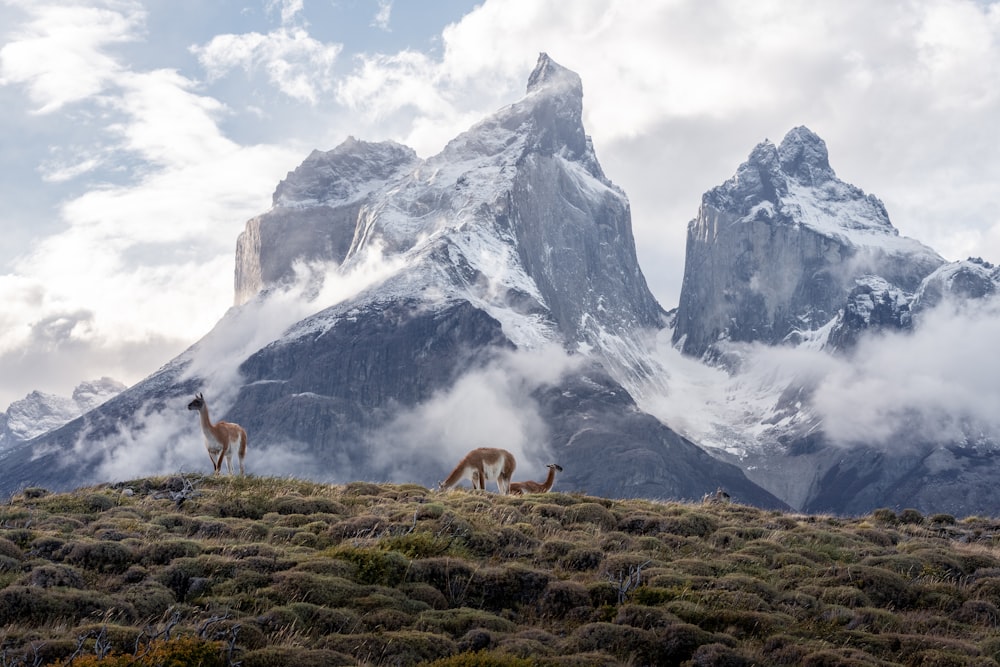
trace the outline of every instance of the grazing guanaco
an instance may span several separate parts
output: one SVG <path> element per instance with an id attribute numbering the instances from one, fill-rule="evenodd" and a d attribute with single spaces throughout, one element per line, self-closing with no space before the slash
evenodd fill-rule
<path id="1" fill-rule="evenodd" d="M 206 447 L 214 468 L 214 475 L 220 474 L 222 462 L 224 457 L 230 475 L 234 474 L 231 460 L 233 448 L 238 447 L 238 458 L 240 474 L 244 476 L 244 461 L 247 444 L 247 435 L 245 430 L 237 424 L 223 421 L 212 424 L 209 417 L 208 406 L 203 396 L 200 392 L 188 405 L 188 410 L 198 410 Z"/>
<path id="2" fill-rule="evenodd" d="M 502 494 L 508 494 L 509 490 L 511 477 L 516 466 L 515 458 L 511 453 L 503 449 L 495 448 L 477 448 L 468 453 L 459 463 L 445 480 L 439 484 L 439 490 L 447 490 L 455 486 L 464 479 L 470 479 L 474 489 L 485 489 L 486 480 L 496 480 L 498 491 Z"/>
<path id="3" fill-rule="evenodd" d="M 545 482 L 540 483 L 534 481 L 512 482 L 509 487 L 509 491 L 510 495 L 522 495 L 525 493 L 546 493 L 551 489 L 554 483 L 556 471 L 562 472 L 562 467 L 557 464 L 547 464 L 549 470 Z"/>
<path id="4" fill-rule="evenodd" d="M 707 493 L 703 496 L 702 501 L 703 504 L 712 503 L 726 503 L 730 502 L 731 498 L 730 494 L 720 487 L 713 493 Z"/>

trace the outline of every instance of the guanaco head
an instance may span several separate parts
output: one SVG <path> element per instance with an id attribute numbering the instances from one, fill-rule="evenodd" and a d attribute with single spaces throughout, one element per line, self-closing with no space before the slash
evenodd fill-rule
<path id="1" fill-rule="evenodd" d="M 200 392 L 187 406 L 189 410 L 200 410 L 205 405 L 205 401 L 202 394 Z"/>
<path id="2" fill-rule="evenodd" d="M 552 463 L 554 464 L 549 464 L 545 467 L 554 469 L 558 472 L 562 472 L 564 470 L 563 469 L 560 465 L 556 464 Z"/>

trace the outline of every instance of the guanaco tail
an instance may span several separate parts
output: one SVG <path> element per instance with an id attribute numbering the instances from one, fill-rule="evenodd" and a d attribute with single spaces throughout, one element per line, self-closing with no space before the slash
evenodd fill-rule
<path id="1" fill-rule="evenodd" d="M 546 493 L 551 489 L 554 483 L 556 471 L 562 472 L 563 468 L 556 463 L 546 465 L 549 470 L 546 480 L 543 482 L 528 481 L 520 482 L 512 482 L 509 486 L 509 493 L 512 495 L 522 495 L 525 493 Z"/>
<path id="2" fill-rule="evenodd" d="M 220 474 L 224 457 L 230 475 L 233 475 L 232 454 L 234 448 L 238 448 L 238 458 L 240 474 L 245 475 L 244 465 L 247 443 L 247 435 L 245 430 L 237 424 L 221 421 L 214 424 L 210 421 L 208 406 L 203 396 L 200 392 L 188 405 L 188 410 L 198 410 L 206 447 L 214 468 L 214 475 Z"/>
<path id="3" fill-rule="evenodd" d="M 443 491 L 454 487 L 464 479 L 469 479 L 474 489 L 485 489 L 486 480 L 496 480 L 498 491 L 502 494 L 508 494 L 509 490 L 511 477 L 516 466 L 515 458 L 511 453 L 503 449 L 495 448 L 477 448 L 468 453 L 459 463 L 445 480 L 439 484 L 439 489 Z"/>

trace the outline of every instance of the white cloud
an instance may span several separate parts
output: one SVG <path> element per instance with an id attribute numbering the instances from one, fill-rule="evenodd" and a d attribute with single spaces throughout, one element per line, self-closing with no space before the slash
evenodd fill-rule
<path id="1" fill-rule="evenodd" d="M 478 447 L 501 447 L 511 452 L 517 462 L 516 480 L 545 475 L 545 464 L 551 463 L 551 454 L 543 445 L 548 439 L 547 428 L 530 393 L 540 386 L 557 382 L 562 375 L 578 366 L 583 358 L 571 356 L 557 346 L 544 346 L 537 349 L 503 353 L 484 368 L 467 372 L 451 386 L 414 408 L 403 412 L 372 436 L 365 449 L 372 452 L 373 466 L 384 469 L 390 480 L 413 480 L 414 471 L 431 467 L 428 458 L 441 469 L 439 480 L 424 480 L 428 485 L 443 480 L 465 454 Z"/>
<path id="2" fill-rule="evenodd" d="M 281 23 L 284 25 L 293 22 L 297 17 L 301 15 L 304 9 L 304 0 L 267 0 L 267 8 L 269 12 L 275 11 L 277 9 L 280 13 Z"/>
<path id="3" fill-rule="evenodd" d="M 266 34 L 255 32 L 240 34 L 225 34 L 214 37 L 208 44 L 190 48 L 212 79 L 222 77 L 233 69 L 241 68 L 250 76 L 260 69 L 265 71 L 270 82 L 289 97 L 312 104 L 316 103 L 321 93 L 331 89 L 332 69 L 343 47 L 338 44 L 324 44 L 312 38 L 306 30 L 300 27 L 283 27 Z"/>
<path id="4" fill-rule="evenodd" d="M 911 334 L 876 337 L 863 341 L 849 362 L 836 365 L 817 388 L 814 403 L 823 420 L 825 431 L 835 440 L 841 442 L 883 442 L 901 434 L 913 439 L 919 438 L 961 441 L 971 427 L 994 433 L 1000 432 L 1000 416 L 996 409 L 1000 396 L 996 380 L 1000 367 L 994 360 L 996 341 L 1000 339 L 1000 300 L 994 298 L 958 306 L 948 302 L 921 317 L 918 328 Z"/>
<path id="5" fill-rule="evenodd" d="M 371 25 L 387 32 L 391 32 L 390 23 L 392 7 L 392 0 L 378 0 L 378 9 L 372 21 Z"/>
<path id="6" fill-rule="evenodd" d="M 109 7 L 92 7 L 43 2 L 18 5 L 30 17 L 0 50 L 0 85 L 24 84 L 39 113 L 51 113 L 69 104 L 102 93 L 122 71 L 121 63 L 105 51 L 109 46 L 137 40 L 146 14 L 136 2 L 109 3 Z"/>

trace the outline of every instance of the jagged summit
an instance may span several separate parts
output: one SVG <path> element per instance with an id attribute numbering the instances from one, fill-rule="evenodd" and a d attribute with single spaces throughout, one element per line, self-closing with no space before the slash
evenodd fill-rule
<path id="1" fill-rule="evenodd" d="M 314 150 L 301 165 L 287 175 L 278 185 L 272 197 L 273 207 L 299 207 L 335 201 L 346 202 L 367 194 L 372 188 L 398 173 L 400 169 L 416 162 L 417 156 L 413 149 L 391 141 L 374 143 L 358 140 L 351 136 L 332 150 L 325 152 Z"/>
<path id="2" fill-rule="evenodd" d="M 799 126 L 788 132 L 777 149 L 778 158 L 784 173 L 802 183 L 815 186 L 836 178 L 834 171 L 830 166 L 828 153 L 825 141 L 805 126 Z"/>
<path id="3" fill-rule="evenodd" d="M 698 215 L 689 225 L 685 271 L 673 338 L 686 353 L 701 356 L 725 340 L 775 344 L 825 326 L 843 309 L 850 293 L 864 276 L 878 276 L 911 295 L 923 278 L 945 261 L 938 254 L 915 240 L 898 235 L 881 200 L 838 178 L 831 167 L 825 142 L 808 128 L 800 126 L 789 131 L 778 146 L 767 140 L 758 144 L 729 180 L 705 193 Z"/>
<path id="4" fill-rule="evenodd" d="M 529 94 L 544 88 L 560 88 L 564 90 L 577 91 L 582 98 L 582 81 L 578 74 L 560 65 L 550 58 L 547 53 L 541 52 L 535 67 L 529 76 L 526 90 Z"/>

